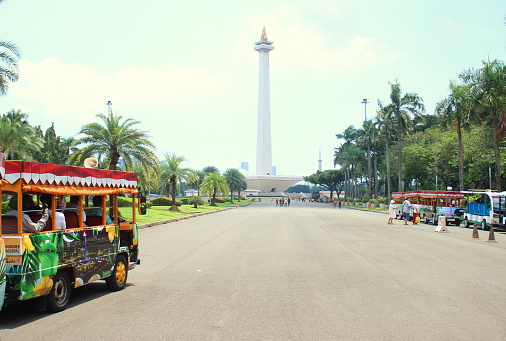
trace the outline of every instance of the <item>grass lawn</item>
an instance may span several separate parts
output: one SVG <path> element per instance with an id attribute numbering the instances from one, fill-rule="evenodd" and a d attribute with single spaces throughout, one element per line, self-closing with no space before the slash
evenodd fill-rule
<path id="1" fill-rule="evenodd" d="M 233 205 L 228 202 L 223 204 L 219 203 L 215 206 L 211 206 L 207 203 L 196 208 L 191 205 L 183 205 L 179 206 L 180 212 L 169 211 L 170 206 L 153 206 L 147 209 L 146 215 L 141 215 L 137 214 L 137 224 L 145 224 L 159 221 L 163 221 L 176 218 L 198 214 L 206 213 L 214 211 L 221 210 L 231 207 L 244 206 L 252 202 L 248 199 L 239 201 L 235 200 Z M 127 220 L 132 220 L 132 209 L 129 207 L 120 207 L 119 209 L 122 217 Z"/>

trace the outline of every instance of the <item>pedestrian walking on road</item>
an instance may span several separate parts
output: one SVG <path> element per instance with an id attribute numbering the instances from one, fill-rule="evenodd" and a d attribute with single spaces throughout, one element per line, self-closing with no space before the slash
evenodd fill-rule
<path id="1" fill-rule="evenodd" d="M 333 202 L 334 210 L 337 206 L 337 202 L 335 199 Z"/>
<path id="2" fill-rule="evenodd" d="M 410 208 L 412 205 L 408 199 L 405 199 L 403 203 L 403 211 L 404 225 L 408 225 L 409 216 L 410 210 Z"/>
<path id="3" fill-rule="evenodd" d="M 388 224 L 393 224 L 393 219 L 396 218 L 396 207 L 397 209 L 398 205 L 396 205 L 394 200 L 391 200 L 389 207 L 389 215 Z"/>
<path id="4" fill-rule="evenodd" d="M 420 210 L 420 206 L 418 205 L 418 201 L 415 201 L 415 204 L 412 205 L 413 213 L 413 225 L 415 225 L 419 222 L 417 222 L 417 218 L 419 217 Z"/>

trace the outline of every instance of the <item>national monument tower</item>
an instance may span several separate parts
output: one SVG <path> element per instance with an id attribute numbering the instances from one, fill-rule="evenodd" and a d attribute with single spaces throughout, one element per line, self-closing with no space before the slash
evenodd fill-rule
<path id="1" fill-rule="evenodd" d="M 274 49 L 273 42 L 269 41 L 264 26 L 260 40 L 254 44 L 254 50 L 259 52 L 259 75 L 258 98 L 257 145 L 256 168 L 256 175 L 246 175 L 246 180 L 249 191 L 261 194 L 281 193 L 297 182 L 304 179 L 300 176 L 281 176 L 273 174 L 272 159 L 271 128 L 270 95 L 269 64 L 269 52 Z"/>
<path id="2" fill-rule="evenodd" d="M 260 40 L 255 43 L 254 50 L 259 52 L 259 74 L 258 97 L 258 110 L 257 135 L 256 175 L 272 175 L 272 156 L 271 133 L 270 93 L 269 64 L 269 52 L 274 49 L 273 42 L 268 41 L 265 28 L 264 26 Z"/>

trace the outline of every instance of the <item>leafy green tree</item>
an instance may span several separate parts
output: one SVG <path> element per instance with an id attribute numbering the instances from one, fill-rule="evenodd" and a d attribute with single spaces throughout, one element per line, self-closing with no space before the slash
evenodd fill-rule
<path id="1" fill-rule="evenodd" d="M 310 187 L 307 185 L 294 185 L 287 189 L 286 193 L 309 193 L 312 191 Z"/>
<path id="2" fill-rule="evenodd" d="M 176 204 L 176 196 L 178 187 L 181 181 L 185 180 L 193 174 L 192 169 L 180 167 L 182 162 L 186 161 L 185 156 L 180 156 L 173 154 L 167 153 L 164 155 L 165 159 L 161 163 L 161 178 L 163 185 L 167 188 L 167 192 L 171 192 L 172 202 L 171 211 L 180 211 Z"/>
<path id="3" fill-rule="evenodd" d="M 19 49 L 16 45 L 6 41 L 0 41 L 0 96 L 3 96 L 7 94 L 9 87 L 9 83 L 15 82 L 19 79 L 19 75 L 18 60 L 21 56 Z"/>
<path id="4" fill-rule="evenodd" d="M 494 163 L 493 140 L 489 137 L 493 135 L 493 128 L 486 122 L 479 124 L 475 124 L 471 126 L 469 133 L 463 136 L 465 146 L 466 146 L 465 162 L 466 166 L 465 179 L 465 184 L 466 188 L 486 189 L 492 187 L 486 174 L 489 174 L 489 167 Z M 503 145 L 501 148 L 501 165 L 505 165 L 504 155 L 506 155 Z"/>
<path id="5" fill-rule="evenodd" d="M 44 140 L 36 133 L 36 129 L 28 123 L 28 114 L 24 113 L 19 110 L 12 110 L 0 117 L 0 151 L 6 155 L 6 159 L 18 159 L 28 161 L 34 161 L 34 156 L 43 146 Z"/>
<path id="6" fill-rule="evenodd" d="M 422 99 L 417 93 L 407 93 L 403 95 L 402 94 L 400 83 L 390 83 L 390 104 L 392 113 L 397 127 L 398 159 L 398 174 L 399 190 L 403 191 L 402 154 L 402 137 L 413 128 L 413 123 L 411 115 L 419 116 L 426 110 Z"/>
<path id="7" fill-rule="evenodd" d="M 232 168 L 230 168 L 225 171 L 223 175 L 225 178 L 228 186 L 230 190 L 231 203 L 233 203 L 233 191 L 235 191 L 240 192 L 242 188 L 243 183 L 245 179 L 245 177 L 238 169 Z"/>
<path id="8" fill-rule="evenodd" d="M 37 133 L 44 141 L 43 145 L 39 152 L 36 153 L 35 157 L 38 162 L 48 163 L 55 164 L 60 164 L 62 165 L 67 164 L 69 154 L 68 152 L 69 148 L 67 144 L 66 145 L 66 140 L 57 135 L 54 127 L 54 123 L 46 130 L 43 136 L 41 129 L 36 129 Z"/>
<path id="9" fill-rule="evenodd" d="M 212 197 L 210 206 L 217 206 L 215 200 L 216 202 L 216 194 L 225 194 L 230 191 L 226 181 L 225 177 L 216 172 L 212 172 L 204 178 L 204 180 L 201 186 L 201 191 L 205 194 L 211 195 Z"/>
<path id="10" fill-rule="evenodd" d="M 146 167 L 156 167 L 158 160 L 153 151 L 155 147 L 146 132 L 133 127 L 141 122 L 129 118 L 122 121 L 122 116 L 111 112 L 106 115 L 102 114 L 95 115 L 102 120 L 103 124 L 95 122 L 84 125 L 79 133 L 85 135 L 74 142 L 76 146 L 84 145 L 84 148 L 77 151 L 72 154 L 69 159 L 69 164 L 83 164 L 85 159 L 94 155 L 105 155 L 104 162 L 108 164 L 108 169 L 115 170 L 121 157 L 125 163 L 127 170 L 133 169 L 133 161 L 139 162 Z"/>
<path id="11" fill-rule="evenodd" d="M 326 170 L 322 172 L 318 171 L 310 176 L 304 177 L 305 181 L 321 186 L 330 191 L 330 199 L 334 198 L 333 197 L 333 193 L 336 192 L 338 199 L 339 197 L 345 182 L 345 175 L 343 170 L 338 169 L 336 170 Z"/>
<path id="12" fill-rule="evenodd" d="M 469 127 L 469 124 L 475 121 L 474 112 L 471 108 L 472 103 L 471 98 L 471 94 L 467 85 L 458 85 L 454 82 L 450 82 L 450 94 L 444 99 L 436 104 L 435 112 L 440 115 L 442 124 L 446 125 L 453 124 L 457 133 L 459 165 L 459 189 L 464 191 L 464 146 L 462 136 L 462 130 Z"/>
<path id="13" fill-rule="evenodd" d="M 501 183 L 500 144 L 504 138 L 506 130 L 506 65 L 501 60 L 495 60 L 487 62 L 484 60 L 482 68 L 476 70 L 470 69 L 461 73 L 459 77 L 469 86 L 473 99 L 473 108 L 482 113 L 487 113 L 492 123 L 493 131 L 493 144 L 495 164 L 496 190 L 501 191 Z"/>

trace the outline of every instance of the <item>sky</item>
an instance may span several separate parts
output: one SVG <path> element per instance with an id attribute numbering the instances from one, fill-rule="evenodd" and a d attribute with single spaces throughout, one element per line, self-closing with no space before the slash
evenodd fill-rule
<path id="1" fill-rule="evenodd" d="M 250 173 L 255 171 L 259 57 L 253 48 L 264 27 L 275 48 L 270 54 L 270 72 L 273 163 L 279 175 L 308 176 L 317 170 L 320 150 L 323 169 L 333 169 L 334 149 L 343 143 L 335 137 L 349 126 L 361 127 L 365 114 L 371 119 L 376 113 L 378 99 L 389 102 L 389 82 L 400 82 L 403 93 L 416 92 L 423 98 L 428 113 L 432 114 L 436 103 L 448 95 L 449 80 L 456 80 L 460 71 L 480 67 L 485 59 L 506 61 L 506 5 L 504 0 L 427 0 L 423 1 L 397 0 L 374 1 L 356 0 L 198 0 L 178 1 L 156 0 L 96 0 L 80 1 L 0 0 L 0 39 L 14 43 L 21 49 L 20 80 L 12 84 L 7 96 L 0 97 L 0 115 L 17 108 L 28 114 L 30 124 L 46 129 L 54 122 L 56 133 L 63 137 L 78 136 L 82 126 L 91 122 L 102 122 L 95 115 L 107 113 L 106 102 L 111 100 L 113 113 L 142 122 L 135 127 L 147 132 L 156 146 L 156 154 L 162 160 L 167 152 L 184 156 L 187 160 L 182 166 L 197 169 L 212 165 L 222 170 L 240 167 L 241 162 L 249 162 Z M 366 106 L 361 103 L 364 98 L 371 102 Z"/>

